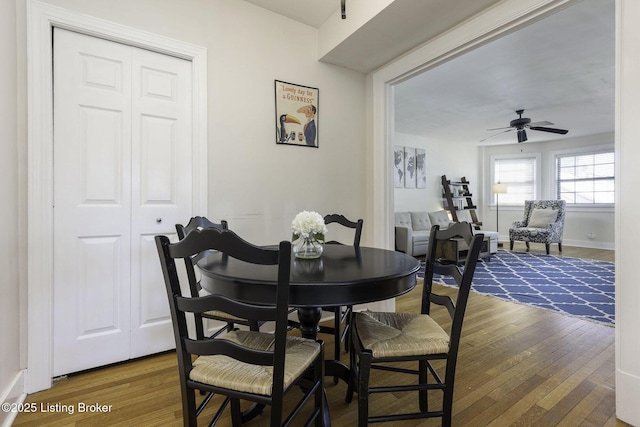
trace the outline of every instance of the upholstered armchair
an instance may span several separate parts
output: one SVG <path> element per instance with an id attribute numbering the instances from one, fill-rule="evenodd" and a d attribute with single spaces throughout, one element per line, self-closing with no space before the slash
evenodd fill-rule
<path id="1" fill-rule="evenodd" d="M 564 200 L 530 200 L 525 202 L 524 217 L 522 221 L 515 221 L 509 231 L 510 245 L 510 249 L 513 249 L 514 241 L 522 241 L 526 242 L 527 252 L 530 248 L 530 242 L 539 243 L 544 243 L 546 247 L 546 253 L 549 254 L 551 243 L 557 243 L 560 253 L 562 249 L 563 230 L 565 218 L 566 204 Z"/>

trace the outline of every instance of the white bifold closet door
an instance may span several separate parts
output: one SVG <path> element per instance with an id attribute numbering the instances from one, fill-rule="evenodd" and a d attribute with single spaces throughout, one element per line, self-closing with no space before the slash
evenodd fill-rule
<path id="1" fill-rule="evenodd" d="M 54 207 L 54 265 L 53 372 L 57 376 L 166 350 L 175 347 L 166 293 L 154 241 L 156 234 L 175 235 L 174 224 L 187 222 L 192 213 L 192 103 L 191 62 L 181 59 L 65 30 L 54 29 Z"/>

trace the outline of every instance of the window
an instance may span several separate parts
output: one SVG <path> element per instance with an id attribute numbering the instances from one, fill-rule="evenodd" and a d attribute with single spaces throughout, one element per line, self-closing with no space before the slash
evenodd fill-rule
<path id="1" fill-rule="evenodd" d="M 499 183 L 506 184 L 507 190 L 506 194 L 499 194 L 499 204 L 523 205 L 524 201 L 536 199 L 538 193 L 537 182 L 537 177 L 539 174 L 539 155 L 533 154 L 528 154 L 524 156 L 495 156 L 492 163 L 493 167 L 493 183 Z M 493 201 L 495 204 L 497 195 L 493 194 Z"/>
<path id="2" fill-rule="evenodd" d="M 564 154 L 556 155 L 556 186 L 555 191 L 557 198 L 566 200 L 567 204 L 614 204 L 615 164 L 613 150 L 600 152 Z"/>

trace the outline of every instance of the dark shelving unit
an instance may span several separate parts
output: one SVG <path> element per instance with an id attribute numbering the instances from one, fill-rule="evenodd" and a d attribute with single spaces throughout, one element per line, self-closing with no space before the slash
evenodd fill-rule
<path id="1" fill-rule="evenodd" d="M 446 175 L 441 175 L 444 204 L 444 209 L 448 210 L 451 214 L 453 221 L 458 222 L 458 217 L 457 212 L 460 210 L 469 210 L 475 228 L 479 230 L 482 225 L 482 222 L 478 220 L 476 210 L 477 208 L 474 204 L 472 198 L 472 194 L 469 188 L 470 183 L 464 176 L 458 181 L 452 181 L 447 179 Z"/>

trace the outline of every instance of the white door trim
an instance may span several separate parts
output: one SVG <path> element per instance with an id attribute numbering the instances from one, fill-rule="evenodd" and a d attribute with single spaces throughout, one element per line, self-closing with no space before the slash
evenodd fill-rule
<path id="1" fill-rule="evenodd" d="M 28 119 L 28 200 L 28 238 L 27 261 L 28 282 L 27 309 L 27 366 L 25 382 L 25 393 L 31 393 L 51 387 L 52 371 L 53 234 L 53 155 L 52 28 L 57 27 L 185 59 L 192 62 L 193 78 L 193 211 L 206 215 L 207 203 L 207 53 L 206 48 L 178 41 L 33 0 L 27 3 Z"/>
<path id="2" fill-rule="evenodd" d="M 367 80 L 367 96 L 371 101 L 368 113 L 368 128 L 371 133 L 366 136 L 372 143 L 366 159 L 371 165 L 369 178 L 370 192 L 369 203 L 367 207 L 372 216 L 372 223 L 369 235 L 374 236 L 372 246 L 393 249 L 394 193 L 392 170 L 394 136 L 393 85 L 439 65 L 455 57 L 509 33 L 526 24 L 543 18 L 554 12 L 577 2 L 579 0 L 509 0 L 499 3 L 464 22 L 451 30 L 415 49 L 410 53 L 370 74 Z"/>

